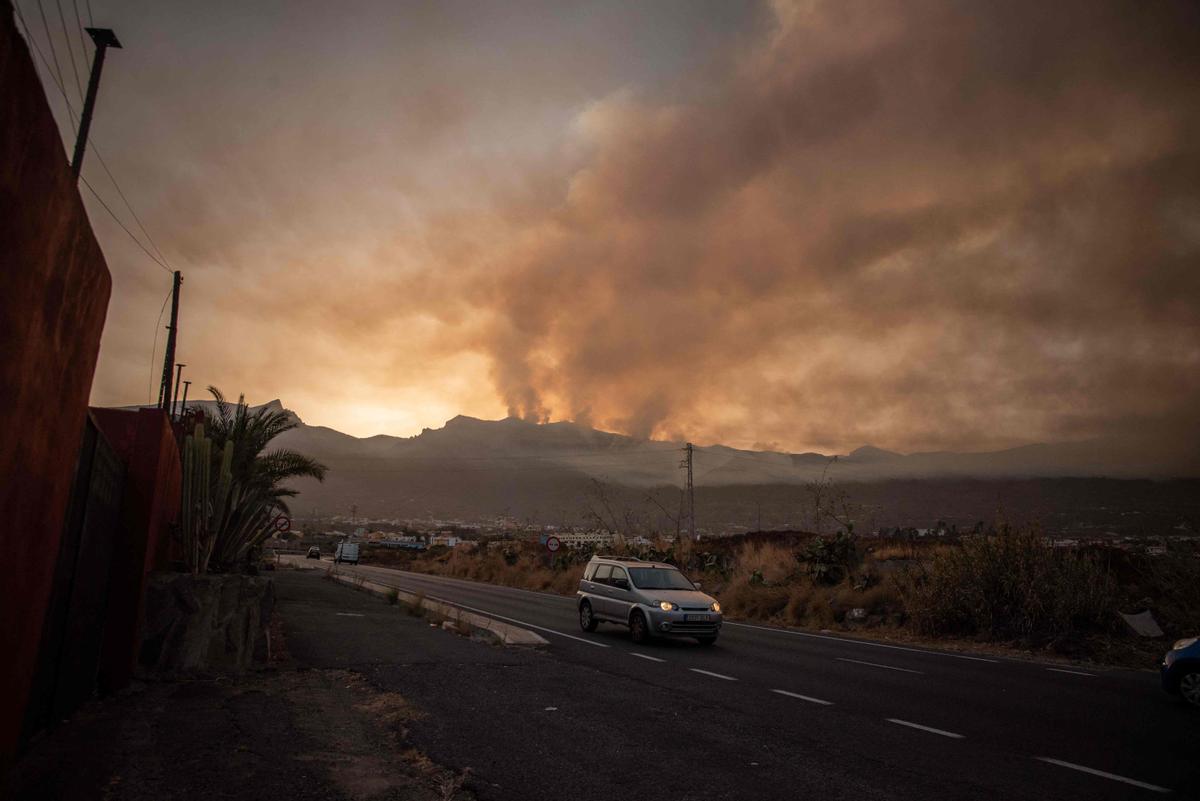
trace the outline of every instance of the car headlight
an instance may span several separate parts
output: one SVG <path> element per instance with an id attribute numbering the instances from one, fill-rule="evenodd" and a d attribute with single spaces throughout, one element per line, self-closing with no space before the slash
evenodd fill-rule
<path id="1" fill-rule="evenodd" d="M 1171 650 L 1181 650 L 1195 644 L 1199 638 L 1195 637 L 1180 639 L 1174 643 Z"/>
<path id="2" fill-rule="evenodd" d="M 721 607 L 718 601 L 714 601 L 710 607 L 711 611 L 717 613 L 721 613 Z"/>
<path id="3" fill-rule="evenodd" d="M 666 601 L 659 601 L 658 606 L 664 611 L 674 611 L 678 609 L 678 605 L 674 603 Z"/>

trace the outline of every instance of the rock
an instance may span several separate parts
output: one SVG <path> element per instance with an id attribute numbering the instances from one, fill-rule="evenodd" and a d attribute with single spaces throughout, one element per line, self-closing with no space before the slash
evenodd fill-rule
<path id="1" fill-rule="evenodd" d="M 865 608 L 856 607 L 849 610 L 846 615 L 846 619 L 857 622 L 864 621 L 867 617 L 867 612 Z"/>
<path id="2" fill-rule="evenodd" d="M 1152 638 L 1162 637 L 1164 633 L 1148 609 L 1140 613 L 1136 614 L 1119 613 L 1121 617 L 1132 630 L 1141 637 Z"/>

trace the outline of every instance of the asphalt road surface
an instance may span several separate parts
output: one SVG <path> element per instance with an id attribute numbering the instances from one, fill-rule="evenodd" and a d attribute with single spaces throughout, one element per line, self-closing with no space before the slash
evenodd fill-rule
<path id="1" fill-rule="evenodd" d="M 1200 797 L 1200 716 L 1161 692 L 1154 672 L 1092 669 L 918 648 L 727 621 L 715 647 L 703 647 L 687 639 L 633 646 L 624 627 L 603 625 L 592 635 L 579 630 L 572 598 L 370 566 L 340 566 L 340 570 L 520 625 L 542 634 L 551 644 L 537 652 L 489 647 L 447 633 L 415 654 L 395 622 L 400 614 L 370 596 L 305 575 L 303 589 L 289 573 L 280 600 L 292 647 L 316 665 L 360 668 L 385 689 L 402 693 L 431 714 L 411 729 L 416 743 L 442 764 L 472 767 L 479 797 L 521 799 L 747 799 L 751 798 L 1026 799 Z M 299 640 L 290 631 L 299 619 Z"/>

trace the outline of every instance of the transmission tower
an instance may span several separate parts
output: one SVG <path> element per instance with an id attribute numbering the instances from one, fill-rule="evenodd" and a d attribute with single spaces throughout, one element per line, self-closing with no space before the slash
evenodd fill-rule
<path id="1" fill-rule="evenodd" d="M 693 458 L 694 448 L 692 443 L 688 442 L 683 449 L 685 457 L 680 464 L 681 469 L 686 469 L 686 492 L 688 508 L 688 529 L 690 540 L 696 541 L 693 469 Z"/>

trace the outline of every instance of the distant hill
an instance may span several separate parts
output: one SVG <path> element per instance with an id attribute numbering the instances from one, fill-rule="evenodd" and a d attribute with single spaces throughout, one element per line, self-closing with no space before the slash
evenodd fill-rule
<path id="1" fill-rule="evenodd" d="M 483 420 L 461 415 L 412 437 L 374 436 L 360 439 L 326 427 L 303 424 L 278 438 L 277 444 L 312 456 L 332 468 L 324 484 L 303 480 L 295 507 L 298 514 L 345 514 L 353 504 L 363 516 L 481 520 L 499 516 L 535 523 L 579 524 L 604 505 L 637 508 L 664 527 L 677 512 L 684 442 L 637 439 L 569 422 L 537 424 L 518 419 Z M 699 518 L 706 513 L 712 525 L 756 525 L 765 514 L 766 524 L 796 524 L 794 508 L 805 484 L 827 478 L 847 487 L 875 508 L 874 521 L 880 525 L 920 525 L 921 509 L 928 507 L 928 525 L 948 515 L 962 522 L 993 518 L 1004 507 L 1016 517 L 1078 519 L 1088 516 L 1078 508 L 1104 508 L 1104 497 L 1117 493 L 1136 509 L 1139 495 L 1113 479 L 1166 478 L 1109 443 L 1095 441 L 1028 446 L 986 453 L 941 452 L 901 454 L 867 445 L 843 455 L 742 450 L 720 445 L 695 447 L 694 466 Z M 1159 488 L 1149 501 L 1169 520 L 1171 503 Z M 262 406 L 285 410 L 278 399 Z M 212 402 L 202 401 L 188 404 L 212 409 Z M 1184 482 L 1183 486 L 1200 488 L 1200 482 Z"/>
<path id="2" fill-rule="evenodd" d="M 509 471 L 533 466 L 562 468 L 607 481 L 630 486 L 653 486 L 678 483 L 684 442 L 639 439 L 567 422 L 538 424 L 515 418 L 485 420 L 459 415 L 440 427 L 406 439 L 381 435 L 359 439 L 322 427 L 302 425 L 282 438 L 290 446 L 320 457 L 361 460 L 365 467 L 395 467 L 432 460 Z M 825 471 L 843 482 L 922 478 L 969 477 L 978 478 L 1081 477 L 1160 477 L 1152 465 L 1130 460 L 1112 442 L 1087 442 L 1031 445 L 998 451 L 974 453 L 937 452 L 901 454 L 866 445 L 844 455 L 741 450 L 721 445 L 695 447 L 694 463 L 696 484 L 709 486 L 774 483 L 804 483 L 818 479 Z"/>

